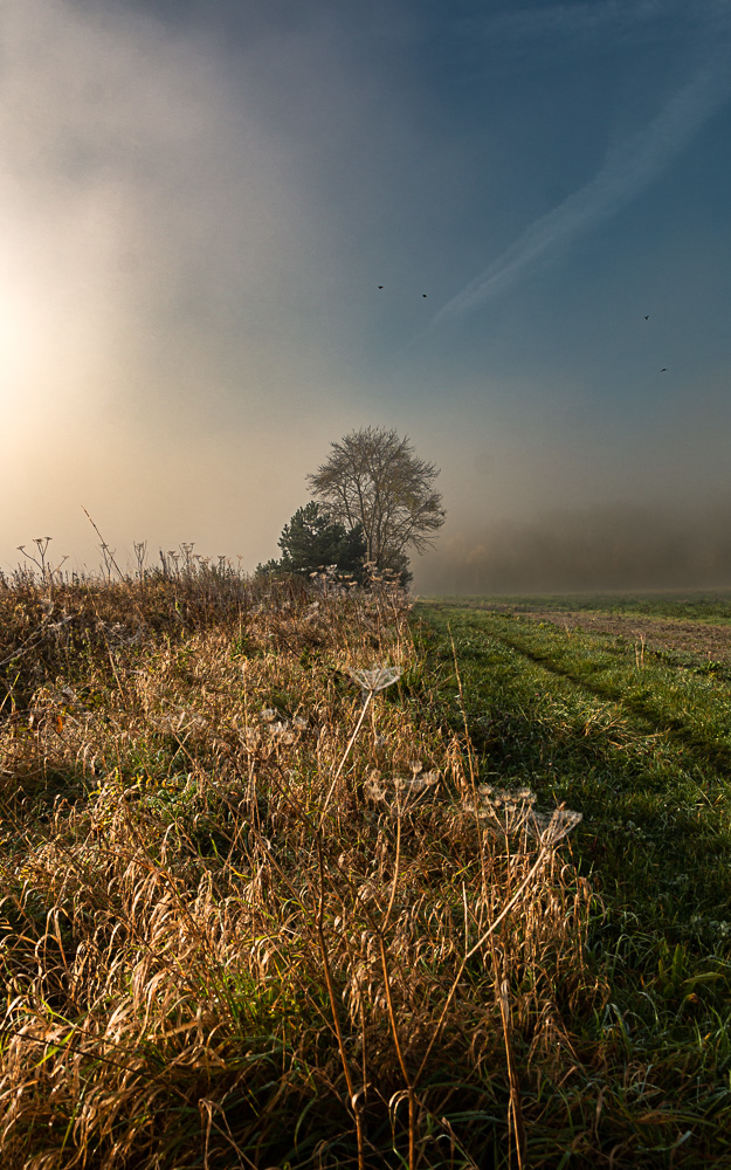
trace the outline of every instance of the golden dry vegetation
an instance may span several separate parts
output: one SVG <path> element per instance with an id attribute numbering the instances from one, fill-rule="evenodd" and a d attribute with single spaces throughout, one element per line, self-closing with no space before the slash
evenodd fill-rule
<path id="1" fill-rule="evenodd" d="M 331 581 L 251 581 L 202 565 L 125 580 L 61 582 L 20 573 L 0 586 L 0 806 L 2 817 L 0 954 L 5 986 L 0 1064 L 0 1145 L 2 1164 L 24 1170 L 106 1170 L 262 1167 L 525 1165 L 526 1134 L 546 1106 L 539 1086 L 569 1078 L 576 1059 L 567 1022 L 602 996 L 584 969 L 582 946 L 592 895 L 570 860 L 568 811 L 538 810 L 531 791 L 496 792 L 478 784 L 469 737 L 442 729 L 425 666 L 414 648 L 405 596 L 385 582 L 363 591 Z M 532 1165 L 555 1165 L 556 1150 L 548 1148 Z"/>

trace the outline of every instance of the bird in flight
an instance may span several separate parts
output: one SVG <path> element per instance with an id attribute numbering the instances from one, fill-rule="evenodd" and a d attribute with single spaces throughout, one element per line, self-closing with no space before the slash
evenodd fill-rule
<path id="1" fill-rule="evenodd" d="M 380 284 L 377 286 L 378 290 L 383 290 L 384 286 Z M 425 293 L 422 293 L 422 298 L 426 299 L 429 295 Z"/>
<path id="2" fill-rule="evenodd" d="M 644 320 L 648 320 L 649 318 L 649 314 L 644 316 Z"/>
<path id="3" fill-rule="evenodd" d="M 665 367 L 664 367 L 659 371 L 662 372 L 667 372 L 667 368 Z"/>

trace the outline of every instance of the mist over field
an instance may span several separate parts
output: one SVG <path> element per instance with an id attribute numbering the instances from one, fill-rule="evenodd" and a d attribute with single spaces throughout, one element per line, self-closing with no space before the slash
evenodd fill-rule
<path id="1" fill-rule="evenodd" d="M 552 511 L 521 523 L 506 523 L 458 534 L 446 540 L 441 551 L 424 558 L 418 573 L 418 587 L 423 594 L 458 594 L 632 590 L 677 590 L 728 589 L 731 577 L 731 506 L 717 503 L 697 512 L 649 509 L 641 506 L 599 507 L 593 510 Z"/>
<path id="2" fill-rule="evenodd" d="M 410 436 L 418 454 L 439 466 L 447 518 L 434 550 L 412 564 L 418 592 L 731 585 L 728 550 L 731 410 L 728 308 L 731 297 L 731 170 L 728 157 L 731 15 L 723 3 L 547 3 L 517 9 L 503 0 L 440 9 L 407 0 L 366 9 L 321 0 L 310 5 L 151 0 L 29 0 L 2 10 L 0 215 L 5 226 L 0 291 L 2 374 L 0 381 L 0 566 L 17 564 L 17 546 L 50 534 L 53 561 L 97 568 L 98 541 L 81 508 L 86 506 L 123 566 L 133 564 L 133 542 L 147 540 L 150 559 L 182 542 L 250 570 L 276 553 L 281 528 L 308 498 L 306 480 L 336 440 L 354 428 L 380 425 Z"/>

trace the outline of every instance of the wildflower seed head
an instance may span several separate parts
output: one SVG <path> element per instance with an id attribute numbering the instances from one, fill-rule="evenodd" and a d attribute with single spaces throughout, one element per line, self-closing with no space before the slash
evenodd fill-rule
<path id="1" fill-rule="evenodd" d="M 355 682 L 367 693 L 375 693 L 385 689 L 397 681 L 402 676 L 402 670 L 398 667 L 383 666 L 372 669 L 354 669 L 350 668 L 348 672 Z"/>
<path id="2" fill-rule="evenodd" d="M 559 808 L 555 810 L 543 835 L 543 839 L 550 844 L 555 844 L 575 828 L 582 821 L 582 812 Z"/>
<path id="3" fill-rule="evenodd" d="M 365 797 L 369 800 L 376 802 L 384 800 L 388 794 L 382 781 L 380 773 L 377 769 L 373 769 L 364 783 L 363 789 Z"/>
<path id="4" fill-rule="evenodd" d="M 535 795 L 529 787 L 522 787 L 514 793 L 516 799 L 525 803 L 533 804 L 536 799 Z"/>

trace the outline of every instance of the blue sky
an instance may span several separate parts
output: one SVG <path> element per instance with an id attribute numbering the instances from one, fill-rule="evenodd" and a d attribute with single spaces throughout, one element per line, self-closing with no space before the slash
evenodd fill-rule
<path id="1" fill-rule="evenodd" d="M 0 107 L 5 154 L 0 193 L 6 260 L 0 282 L 2 349 L 0 467 L 7 507 L 0 522 L 0 563 L 16 563 L 16 546 L 44 533 L 75 563 L 97 563 L 83 503 L 124 559 L 136 539 L 164 549 L 192 539 L 202 553 L 226 553 L 249 568 L 274 553 L 280 528 L 306 497 L 305 475 L 325 459 L 330 442 L 357 426 L 384 425 L 409 434 L 420 454 L 439 465 L 448 518 L 436 549 L 415 565 L 419 589 L 730 584 L 731 282 L 731 10 L 725 0 L 586 0 L 574 3 L 264 3 L 31 0 L 3 11 Z"/>

